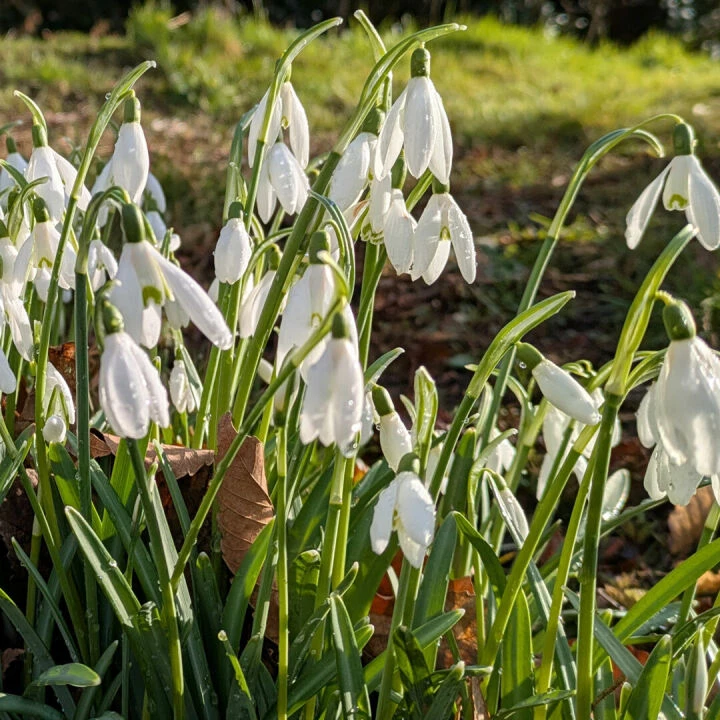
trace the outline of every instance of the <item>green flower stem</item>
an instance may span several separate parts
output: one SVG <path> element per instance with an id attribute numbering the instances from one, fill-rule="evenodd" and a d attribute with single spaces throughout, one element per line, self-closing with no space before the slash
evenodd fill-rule
<path id="1" fill-rule="evenodd" d="M 244 440 L 261 417 L 267 404 L 272 402 L 273 396 L 284 382 L 297 368 L 302 361 L 330 330 L 334 314 L 342 307 L 344 300 L 339 298 L 331 307 L 328 314 L 308 340 L 301 348 L 292 353 L 277 376 L 268 386 L 254 405 L 241 425 L 226 454 L 216 466 L 214 475 L 210 482 L 196 514 L 191 523 L 178 556 L 171 580 L 172 587 L 176 590 L 201 528 L 211 509 L 226 473 L 236 456 Z"/>
<path id="2" fill-rule="evenodd" d="M 596 577 L 603 499 L 610 459 L 612 437 L 619 409 L 622 402 L 622 396 L 606 393 L 606 397 L 598 439 L 593 454 L 593 468 L 583 548 L 583 562 L 579 572 L 580 592 L 580 608 L 578 620 L 577 656 L 577 680 L 576 713 L 578 718 L 591 718 L 594 697 L 594 670 L 593 666 L 594 624 L 596 608 Z"/>
<path id="3" fill-rule="evenodd" d="M 541 663 L 536 676 L 536 688 L 538 695 L 547 692 L 550 688 L 557 635 L 557 630 L 561 621 L 563 604 L 565 599 L 565 588 L 573 561 L 576 544 L 584 512 L 585 503 L 589 492 L 595 462 L 591 460 L 584 475 L 577 494 L 566 533 L 554 582 L 553 592 L 549 617 L 545 632 Z M 547 705 L 535 709 L 535 720 L 544 720 L 547 714 Z"/>
<path id="4" fill-rule="evenodd" d="M 398 593 L 396 597 L 388 636 L 378 701 L 376 716 L 377 720 L 389 720 L 392 716 L 396 705 L 391 698 L 391 693 L 395 671 L 394 638 L 395 631 L 400 625 L 408 622 L 407 614 L 409 600 L 412 605 L 416 596 L 420 574 L 419 570 L 412 567 L 404 557 L 398 584 Z"/>
<path id="5" fill-rule="evenodd" d="M 598 161 L 623 141 L 636 137 L 645 140 L 662 158 L 664 150 L 655 137 L 641 128 L 662 119 L 679 120 L 678 116 L 670 114 L 659 114 L 631 128 L 616 130 L 607 134 L 590 145 L 584 154 L 573 174 L 551 223 L 532 269 L 518 308 L 518 314 L 526 310 L 534 301 L 541 282 L 558 241 L 568 215 L 586 178 Z M 487 444 L 491 430 L 495 425 L 504 393 L 513 364 L 515 355 L 514 350 L 504 360 L 497 377 L 490 413 L 491 421 L 485 426 L 483 434 L 483 446 Z"/>
<path id="6" fill-rule="evenodd" d="M 276 505 L 278 554 L 277 571 L 279 631 L 278 646 L 277 705 L 278 720 L 287 720 L 288 704 L 289 639 L 288 553 L 287 542 L 287 437 L 286 428 L 282 424 L 277 430 L 277 474 Z"/>
<path id="7" fill-rule="evenodd" d="M 343 467 L 342 490 L 339 519 L 338 536 L 336 542 L 332 570 L 332 588 L 336 588 L 345 576 L 346 572 L 347 543 L 349 531 L 352 502 L 352 494 L 355 465 L 355 454 L 351 457 L 345 459 L 340 463 Z"/>
<path id="8" fill-rule="evenodd" d="M 172 697 L 173 717 L 179 720 L 185 717 L 184 690 L 184 681 L 181 645 L 175 603 L 174 591 L 170 581 L 166 558 L 163 549 L 162 534 L 148 484 L 151 480 L 146 473 L 143 458 L 136 440 L 126 439 L 136 479 L 155 562 L 157 568 L 162 600 L 162 615 L 168 639 L 172 680 Z"/>

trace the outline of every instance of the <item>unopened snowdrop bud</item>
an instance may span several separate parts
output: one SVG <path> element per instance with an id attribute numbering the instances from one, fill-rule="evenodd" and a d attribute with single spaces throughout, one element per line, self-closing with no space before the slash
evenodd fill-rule
<path id="1" fill-rule="evenodd" d="M 57 167 L 54 153 L 48 145 L 46 130 L 40 125 L 34 124 L 32 130 L 33 148 L 26 172 L 26 177 L 29 183 L 42 178 L 46 178 L 45 182 L 38 185 L 35 189 L 36 194 L 45 201 L 50 215 L 55 220 L 61 219 L 65 206 L 65 194 L 62 179 Z"/>
<path id="2" fill-rule="evenodd" d="M 364 387 L 363 375 L 355 346 L 351 340 L 351 333 L 347 319 L 343 313 L 337 313 L 333 319 L 332 336 L 320 358 L 309 370 L 307 376 L 307 386 L 300 417 L 300 439 L 306 445 L 317 437 L 324 446 L 335 444 L 343 451 L 350 447 L 361 427 Z"/>
<path id="3" fill-rule="evenodd" d="M 401 548 L 409 563 L 416 568 L 421 569 L 425 555 L 434 535 L 435 509 L 432 498 L 415 471 L 403 469 L 380 494 L 374 512 L 370 530 L 371 547 L 376 554 L 382 554 L 388 546 L 393 530 L 397 532 Z"/>
<path id="4" fill-rule="evenodd" d="M 42 432 L 43 437 L 47 443 L 55 443 L 64 444 L 66 437 L 67 427 L 63 418 L 58 415 L 53 415 L 46 419 Z"/>
<path id="5" fill-rule="evenodd" d="M 5 161 L 23 175 L 24 175 L 29 164 L 18 151 L 14 139 L 7 135 L 6 142 L 7 150 L 8 154 Z M 16 184 L 14 179 L 4 167 L 0 171 L 0 193 L 8 189 Z"/>
<path id="6" fill-rule="evenodd" d="M 586 425 L 595 425 L 600 421 L 601 417 L 596 403 L 587 391 L 568 373 L 544 357 L 533 347 L 525 343 L 518 343 L 516 347 L 519 360 L 527 365 L 536 381 L 541 391 L 550 403 L 570 417 Z"/>
<path id="7" fill-rule="evenodd" d="M 131 96 L 125 101 L 124 110 L 124 121 L 120 128 L 112 159 L 112 175 L 114 183 L 125 189 L 134 203 L 139 203 L 147 182 L 149 170 L 149 154 L 146 139 L 140 122 L 141 114 L 140 102 L 132 91 Z"/>
<path id="8" fill-rule="evenodd" d="M 372 396 L 376 411 L 379 417 L 379 433 L 381 449 L 390 467 L 397 471 L 401 460 L 407 454 L 412 452 L 412 440 L 409 432 L 395 410 L 390 396 L 386 390 L 379 386 L 375 386 L 372 391 Z"/>
<path id="9" fill-rule="evenodd" d="M 703 630 L 701 627 L 696 635 L 696 641 L 691 650 L 687 668 L 685 717 L 691 720 L 699 720 L 703 717 L 708 688 L 708 671 L 703 636 Z"/>
<path id="10" fill-rule="evenodd" d="M 146 436 L 151 420 L 164 428 L 170 425 L 167 394 L 161 382 L 157 370 L 145 353 L 123 329 L 119 313 L 104 299 L 101 311 L 105 333 L 104 345 L 100 360 L 99 393 L 100 404 L 111 427 L 122 437 L 137 439 Z"/>
<path id="11" fill-rule="evenodd" d="M 695 326 L 688 308 L 684 303 L 675 301 L 667 306 L 663 314 L 666 330 L 671 341 L 665 357 L 655 389 L 654 401 L 659 439 L 671 462 L 676 465 L 688 464 L 699 474 L 710 476 L 720 473 L 720 444 L 716 441 L 720 434 L 720 361 L 706 343 L 695 335 Z"/>
<path id="12" fill-rule="evenodd" d="M 235 201 L 230 208 L 229 219 L 222 229 L 214 252 L 215 270 L 217 279 L 221 282 L 233 284 L 241 279 L 245 273 L 249 264 L 252 253 L 252 244 L 242 218 L 243 209 L 241 203 Z"/>
<path id="13" fill-rule="evenodd" d="M 688 222 L 696 228 L 699 242 L 708 250 L 714 250 L 720 246 L 720 193 L 702 167 L 694 153 L 695 140 L 692 128 L 685 123 L 678 123 L 674 130 L 673 139 L 676 155 L 654 181 L 644 190 L 627 215 L 626 241 L 630 248 L 635 248 L 641 240 L 662 192 L 664 207 L 668 210 L 677 210 L 684 211 Z"/>
<path id="14" fill-rule="evenodd" d="M 428 285 L 435 282 L 444 268 L 452 245 L 461 273 L 466 282 L 473 283 L 476 276 L 476 255 L 472 233 L 467 218 L 449 192 L 449 187 L 436 181 L 433 184 L 433 193 L 417 225 L 414 236 L 414 258 L 411 276 L 414 281 L 421 276 Z"/>
<path id="15" fill-rule="evenodd" d="M 181 413 L 192 413 L 197 407 L 197 402 L 190 383 L 184 361 L 177 356 L 170 376 L 169 383 L 170 397 L 175 408 Z"/>
<path id="16" fill-rule="evenodd" d="M 384 124 L 378 140 L 378 150 L 376 164 L 376 175 L 381 178 L 389 172 L 403 145 L 409 172 L 417 178 L 429 167 L 433 174 L 445 184 L 449 181 L 453 153 L 451 131 L 442 101 L 430 78 L 430 53 L 424 48 L 417 48 L 411 58 L 411 78 L 406 88 L 393 105 Z"/>

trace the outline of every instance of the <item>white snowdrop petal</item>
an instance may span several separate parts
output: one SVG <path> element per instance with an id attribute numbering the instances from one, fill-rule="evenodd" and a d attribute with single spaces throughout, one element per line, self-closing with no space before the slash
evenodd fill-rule
<path id="1" fill-rule="evenodd" d="M 397 508 L 399 521 L 405 534 L 415 542 L 427 548 L 432 541 L 434 529 L 435 509 L 432 498 L 420 479 L 412 472 L 402 472 L 397 475 L 398 485 Z M 399 536 L 401 531 L 398 527 Z"/>
<path id="2" fill-rule="evenodd" d="M 384 228 L 386 218 L 390 208 L 392 200 L 392 193 L 391 176 L 389 175 L 380 180 L 376 179 L 372 180 L 369 196 L 369 205 L 368 214 L 373 232 L 378 233 L 382 232 Z"/>
<path id="3" fill-rule="evenodd" d="M 655 403 L 655 385 L 653 384 L 648 390 L 641 401 L 636 416 L 638 437 L 642 445 L 647 448 L 653 447 L 657 441 L 657 429 L 655 423 L 654 416 L 656 412 Z"/>
<path id="4" fill-rule="evenodd" d="M 689 202 L 689 177 L 692 156 L 688 155 L 678 155 L 671 160 L 668 167 L 668 172 L 663 195 L 663 201 L 665 209 L 670 210 L 685 210 Z"/>
<path id="5" fill-rule="evenodd" d="M 309 185 L 307 179 L 295 158 L 284 143 L 275 143 L 270 151 L 268 159 L 268 170 L 270 181 L 284 210 L 291 215 L 301 209 L 305 202 Z"/>
<path id="6" fill-rule="evenodd" d="M 5 299 L 5 306 L 13 342 L 18 352 L 25 360 L 30 361 L 32 358 L 32 351 L 34 343 L 32 331 L 28 315 L 23 303 L 19 298 L 11 298 L 9 297 Z"/>
<path id="7" fill-rule="evenodd" d="M 451 244 L 449 240 L 440 240 L 436 247 L 435 253 L 428 266 L 422 274 L 422 278 L 427 285 L 433 284 L 439 277 L 447 263 L 449 256 Z"/>
<path id="8" fill-rule="evenodd" d="M 162 325 L 162 317 L 161 306 L 150 300 L 143 309 L 142 314 L 142 327 L 140 344 L 147 348 L 154 348 L 158 343 L 160 336 Z"/>
<path id="9" fill-rule="evenodd" d="M 333 356 L 332 396 L 331 400 L 334 419 L 334 441 L 341 449 L 351 443 L 360 430 L 363 406 L 364 386 L 362 370 L 357 356 L 357 352 L 350 339 L 331 339 L 328 344 L 328 350 Z"/>
<path id="10" fill-rule="evenodd" d="M 53 155 L 57 169 L 65 189 L 65 197 L 69 198 L 77 178 L 77 169 L 65 158 L 57 152 L 53 150 Z M 87 208 L 91 195 L 85 185 L 83 184 L 80 191 L 80 195 L 78 199 L 78 208 L 84 212 Z"/>
<path id="11" fill-rule="evenodd" d="M 436 128 L 435 141 L 429 163 L 429 167 L 433 174 L 444 184 L 449 184 L 453 153 L 452 135 L 446 112 L 440 95 L 434 89 L 434 123 Z"/>
<path id="12" fill-rule="evenodd" d="M 418 222 L 415 230 L 413 264 L 411 276 L 414 281 L 426 272 L 437 255 L 440 238 L 442 215 L 440 196 L 434 193 L 429 200 Z M 448 244 L 448 256 L 449 254 L 449 242 Z"/>
<path id="13" fill-rule="evenodd" d="M 363 132 L 358 135 L 349 145 L 339 162 L 331 178 L 328 195 L 331 200 L 337 204 L 343 212 L 357 201 L 365 188 L 370 168 L 371 156 L 370 138 L 374 137 L 369 133 Z"/>
<path id="14" fill-rule="evenodd" d="M 670 170 L 669 164 L 643 191 L 631 208 L 626 217 L 626 228 L 625 235 L 627 246 L 631 249 L 636 248 L 642 238 L 650 219 L 659 199 L 666 178 Z"/>
<path id="15" fill-rule="evenodd" d="M 58 220 L 62 217 L 65 205 L 65 196 L 63 184 L 55 160 L 54 152 L 47 146 L 42 146 L 34 149 L 31 155 L 26 174 L 28 182 L 43 178 L 48 179 L 36 187 L 35 193 L 45 201 L 50 215 L 53 219 Z"/>
<path id="16" fill-rule="evenodd" d="M 268 170 L 268 163 L 266 159 L 261 168 L 258 184 L 256 201 L 259 215 L 262 222 L 268 223 L 275 209 L 277 198 L 275 191 L 271 183 Z"/>
<path id="17" fill-rule="evenodd" d="M 657 445 L 655 448 L 648 463 L 644 479 L 644 487 L 651 500 L 656 501 L 662 499 L 665 495 L 665 491 L 660 488 L 659 481 L 659 475 L 660 455 L 663 451 L 661 446 Z"/>
<path id="18" fill-rule="evenodd" d="M 595 402 L 583 387 L 568 373 L 547 359 L 544 359 L 531 371 L 543 395 L 554 405 L 564 413 L 586 425 L 595 425 L 601 420 Z"/>
<path id="19" fill-rule="evenodd" d="M 252 253 L 251 241 L 241 218 L 230 218 L 222 229 L 214 253 L 214 261 L 216 276 L 220 282 L 232 284 L 241 279 L 248 267 Z"/>
<path id="20" fill-rule="evenodd" d="M 379 426 L 379 439 L 382 452 L 391 468 L 397 471 L 398 466 L 403 457 L 408 453 L 412 452 L 412 440 L 410 434 L 398 414 L 394 411 L 386 415 L 380 417 Z"/>
<path id="21" fill-rule="evenodd" d="M 329 353 L 323 353 L 315 365 L 311 367 L 308 374 L 307 385 L 300 417 L 300 439 L 306 445 L 320 435 L 324 422 L 329 414 L 327 410 L 328 402 L 328 381 L 332 373 L 332 361 Z"/>
<path id="22" fill-rule="evenodd" d="M 404 137 L 405 155 L 408 170 L 412 176 L 417 178 L 427 169 L 436 141 L 436 134 L 441 130 L 436 126 L 435 91 L 431 80 L 426 77 L 416 77 L 409 80 L 407 88 L 407 97 L 404 114 Z"/>
<path id="23" fill-rule="evenodd" d="M 390 261 L 398 274 L 406 273 L 410 271 L 413 261 L 414 236 L 416 229 L 416 222 L 407 211 L 404 199 L 400 190 L 394 189 L 392 193 L 392 201 L 388 210 L 383 230 L 385 247 Z"/>
<path id="24" fill-rule="evenodd" d="M 256 148 L 266 111 L 269 94 L 269 89 L 262 98 L 255 111 L 252 118 L 248 134 L 248 164 L 252 169 L 255 161 Z M 281 107 L 279 102 L 276 102 L 273 107 L 268 128 L 268 135 L 266 139 L 266 144 L 271 145 L 277 138 L 281 128 Z"/>
<path id="25" fill-rule="evenodd" d="M 691 156 L 689 184 L 689 206 L 687 210 L 688 219 L 698 230 L 698 239 L 706 250 L 716 250 L 720 245 L 720 194 L 703 169 L 695 156 Z"/>
<path id="26" fill-rule="evenodd" d="M 232 336 L 221 313 L 199 284 L 182 270 L 164 258 L 155 250 L 151 248 L 153 254 L 162 271 L 174 297 L 188 314 L 191 320 L 210 341 L 221 349 L 228 349 L 232 344 Z"/>
<path id="27" fill-rule="evenodd" d="M 144 399 L 148 406 L 149 412 L 149 417 L 161 427 L 166 427 L 170 425 L 167 393 L 160 379 L 158 372 L 144 351 L 132 342 L 129 346 L 129 351 L 135 363 L 136 371 L 140 373 L 146 386 L 147 395 Z"/>
<path id="28" fill-rule="evenodd" d="M 155 204 L 157 210 L 161 213 L 166 213 L 167 207 L 166 198 L 162 186 L 156 176 L 152 172 L 148 172 L 145 188 L 145 192 L 151 197 Z"/>
<path id="29" fill-rule="evenodd" d="M 453 248 L 462 277 L 468 283 L 474 282 L 476 275 L 476 253 L 471 229 L 467 218 L 457 205 L 454 199 L 450 198 L 450 205 L 448 209 L 448 216 L 450 236 Z"/>
<path id="30" fill-rule="evenodd" d="M 397 499 L 398 483 L 395 478 L 386 488 L 381 491 L 374 509 L 370 531 L 371 547 L 376 554 L 382 554 L 387 547 L 392 533 L 395 508 Z"/>
<path id="31" fill-rule="evenodd" d="M 290 146 L 301 167 L 306 169 L 309 159 L 309 128 L 307 116 L 303 106 L 290 82 L 285 82 L 281 89 L 281 95 L 282 111 L 288 122 L 288 129 Z"/>
<path id="32" fill-rule="evenodd" d="M 13 393 L 16 388 L 16 379 L 14 374 L 4 353 L 0 349 L 0 392 L 6 394 Z"/>
<path id="33" fill-rule="evenodd" d="M 46 419 L 46 420 L 42 430 L 43 437 L 47 443 L 61 443 L 59 444 L 65 443 L 67 426 L 63 418 L 57 415 L 52 415 Z"/>
<path id="34" fill-rule="evenodd" d="M 240 337 L 244 338 L 251 337 L 255 333 L 260 315 L 267 299 L 269 291 L 275 276 L 275 271 L 268 271 L 261 279 L 257 286 L 254 287 L 243 302 L 240 313 L 239 320 L 239 331 Z"/>
<path id="35" fill-rule="evenodd" d="M 108 299 L 122 314 L 126 332 L 137 342 L 141 342 L 143 331 L 142 317 L 144 308 L 142 298 L 142 291 L 136 274 L 133 268 L 128 249 L 130 245 L 125 245 L 121 253 L 118 269 L 115 278 L 115 282 L 109 292 Z"/>
<path id="36" fill-rule="evenodd" d="M 408 89 L 406 88 L 395 101 L 385 119 L 379 135 L 375 160 L 375 177 L 380 180 L 386 177 L 390 172 L 402 149 L 404 137 L 403 120 Z"/>

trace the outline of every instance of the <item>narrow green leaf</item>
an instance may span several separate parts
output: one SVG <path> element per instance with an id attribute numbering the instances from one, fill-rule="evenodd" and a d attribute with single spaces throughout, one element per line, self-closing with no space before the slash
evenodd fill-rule
<path id="1" fill-rule="evenodd" d="M 382 374 L 392 362 L 405 352 L 403 348 L 399 347 L 385 353 L 372 363 L 367 369 L 364 374 L 365 385 L 366 389 L 377 382 Z"/>
<path id="2" fill-rule="evenodd" d="M 354 632 L 346 609 L 341 597 L 331 593 L 330 603 L 332 631 L 337 668 L 338 681 L 341 693 L 343 716 L 348 720 L 358 717 L 371 717 L 369 695 L 364 680 L 361 659 Z"/>
<path id="3" fill-rule="evenodd" d="M 518 594 L 503 637 L 502 650 L 502 685 L 501 708 L 511 708 L 534 695 L 532 636 L 532 631 L 527 601 L 525 594 L 521 588 Z M 532 711 L 528 709 L 518 710 L 516 715 L 519 720 L 532 720 Z"/>
<path id="4" fill-rule="evenodd" d="M 32 717 L 44 720 L 66 720 L 66 716 L 62 713 L 50 707 L 19 696 L 2 693 L 0 693 L 0 711 L 10 713 L 17 713 L 20 717 L 27 718 Z"/>
<path id="5" fill-rule="evenodd" d="M 89 716 L 94 700 L 98 692 L 98 687 L 90 687 L 84 691 L 77 705 L 76 715 L 72 720 L 86 720 Z M 104 677 L 113 659 L 115 653 L 120 643 L 116 640 L 110 644 L 101 656 L 95 666 L 95 670 L 100 678 Z"/>
<path id="6" fill-rule="evenodd" d="M 506 718 L 517 717 L 522 713 L 537 707 L 546 706 L 552 707 L 558 703 L 571 697 L 575 694 L 571 691 L 553 691 L 545 693 L 531 696 L 516 703 L 513 707 L 501 710 L 493 716 L 495 720 L 506 720 Z"/>
<path id="7" fill-rule="evenodd" d="M 460 513 L 453 513 L 458 527 L 479 554 L 481 561 L 496 594 L 496 595 L 501 596 L 506 584 L 506 578 L 505 573 L 499 560 L 493 549 L 472 525 Z"/>
<path id="8" fill-rule="evenodd" d="M 427 720 L 446 720 L 446 718 L 453 717 L 452 708 L 459 694 L 464 677 L 464 662 L 461 661 L 453 665 L 435 693 L 432 704 L 424 719 Z"/>
<path id="9" fill-rule="evenodd" d="M 656 645 L 649 657 L 628 700 L 623 717 L 626 720 L 646 720 L 659 717 L 672 659 L 672 641 L 670 635 L 664 635 Z"/>

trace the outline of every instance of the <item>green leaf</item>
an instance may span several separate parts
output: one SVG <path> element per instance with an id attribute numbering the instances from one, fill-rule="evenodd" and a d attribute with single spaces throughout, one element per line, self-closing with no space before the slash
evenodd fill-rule
<path id="1" fill-rule="evenodd" d="M 320 570 L 320 553 L 314 548 L 301 553 L 289 567 L 289 627 L 290 637 L 295 637 L 299 634 L 314 611 L 315 597 Z"/>
<path id="2" fill-rule="evenodd" d="M 84 691 L 77 705 L 76 715 L 72 720 L 86 720 L 89 716 L 93 703 L 98 691 L 98 687 L 90 687 Z M 115 653 L 120 643 L 116 639 L 107 648 L 96 663 L 95 670 L 99 677 L 103 679 L 113 659 Z"/>
<path id="3" fill-rule="evenodd" d="M 437 389 L 432 378 L 426 369 L 422 366 L 416 371 L 414 382 L 415 408 L 415 421 L 413 428 L 416 450 L 423 468 L 427 465 L 428 458 L 432 443 L 438 408 L 438 400 Z"/>
<path id="4" fill-rule="evenodd" d="M 10 489 L 17 475 L 19 469 L 24 462 L 29 450 L 32 445 L 33 436 L 32 431 L 30 433 L 24 432 L 22 436 L 17 440 L 18 446 L 18 451 L 14 458 L 9 455 L 5 456 L 0 463 L 0 502 L 1 504 Z"/>
<path id="5" fill-rule="evenodd" d="M 497 596 L 501 596 L 506 584 L 506 580 L 505 573 L 499 560 L 493 549 L 472 525 L 460 513 L 453 513 L 458 527 L 479 554 L 484 569 L 487 574 L 490 581 Z"/>
<path id="6" fill-rule="evenodd" d="M 71 664 L 58 665 L 43 672 L 33 683 L 40 686 L 48 686 L 69 685 L 75 687 L 93 687 L 99 685 L 101 681 L 100 676 L 92 668 L 80 663 L 69 663 Z"/>
<path id="7" fill-rule="evenodd" d="M 2 693 L 0 693 L 0 712 L 17 713 L 20 717 L 27 718 L 32 717 L 44 720 L 65 720 L 66 716 L 62 713 L 50 707 L 19 696 Z"/>
<path id="8" fill-rule="evenodd" d="M 534 695 L 532 637 L 532 631 L 528 606 L 525 594 L 522 589 L 518 593 L 503 637 L 502 650 L 502 685 L 501 708 L 511 708 Z M 531 720 L 533 713 L 529 708 L 517 711 L 517 717 L 521 720 Z"/>
<path id="9" fill-rule="evenodd" d="M 362 663 L 354 632 L 346 609 L 341 597 L 335 594 L 331 594 L 330 601 L 332 632 L 337 668 L 338 681 L 341 693 L 343 715 L 347 720 L 357 717 L 365 717 L 370 718 L 370 704 L 368 691 L 364 681 Z"/>
<path id="10" fill-rule="evenodd" d="M 537 695 L 533 695 L 516 703 L 513 707 L 501 710 L 493 716 L 494 720 L 505 720 L 506 718 L 515 717 L 526 711 L 537 707 L 546 706 L 552 706 L 573 696 L 575 692 L 569 691 L 552 691 Z"/>
<path id="11" fill-rule="evenodd" d="M 623 716 L 624 720 L 649 720 L 659 717 L 672 659 L 672 641 L 670 635 L 665 635 L 658 642 L 650 655 L 630 696 Z"/>
<path id="12" fill-rule="evenodd" d="M 425 717 L 425 720 L 444 720 L 449 717 L 453 716 L 451 709 L 457 698 L 464 678 L 464 663 L 461 661 L 451 667 L 448 673 L 436 691 L 431 706 Z"/>

